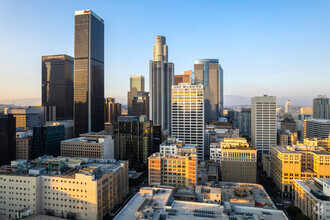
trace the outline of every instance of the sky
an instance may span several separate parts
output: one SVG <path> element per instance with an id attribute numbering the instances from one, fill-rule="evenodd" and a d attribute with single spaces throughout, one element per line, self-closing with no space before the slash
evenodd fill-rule
<path id="1" fill-rule="evenodd" d="M 105 21 L 105 97 L 113 97 L 125 104 L 129 85 L 129 75 L 140 74 L 145 76 L 146 87 L 148 91 L 149 62 L 152 58 L 153 46 L 157 35 L 165 35 L 169 52 L 169 61 L 175 64 L 175 74 L 183 74 L 184 70 L 193 69 L 194 59 L 213 58 L 218 59 L 224 71 L 224 80 L 225 106 L 238 101 L 249 102 L 250 97 L 266 94 L 278 96 L 279 104 L 284 104 L 286 98 L 291 99 L 293 105 L 312 105 L 312 99 L 318 95 L 330 95 L 330 0 L 313 1 L 309 0 L 202 0 L 168 0 L 164 1 L 154 0 L 111 1 L 107 0 L 90 1 L 80 0 L 29 0 L 0 0 L 0 103 L 12 102 L 12 100 L 33 100 L 40 103 L 41 91 L 41 56 L 45 55 L 66 54 L 74 56 L 74 14 L 75 10 L 91 9 Z"/>

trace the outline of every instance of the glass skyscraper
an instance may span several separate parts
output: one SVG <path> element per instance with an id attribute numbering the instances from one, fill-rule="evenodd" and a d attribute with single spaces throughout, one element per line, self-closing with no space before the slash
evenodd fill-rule
<path id="1" fill-rule="evenodd" d="M 205 120 L 209 122 L 210 121 L 218 121 L 218 116 L 222 115 L 223 107 L 223 70 L 219 64 L 218 59 L 199 59 L 194 61 L 194 68 L 195 84 L 203 84 L 205 87 Z"/>
<path id="2" fill-rule="evenodd" d="M 43 56 L 42 59 L 42 106 L 56 106 L 56 120 L 73 120 L 73 57 L 66 55 L 52 55 L 50 56 Z"/>
<path id="3" fill-rule="evenodd" d="M 75 11 L 75 33 L 74 66 L 74 111 L 75 131 L 75 135 L 78 136 L 83 133 L 100 131 L 104 129 L 104 21 L 90 10 Z"/>

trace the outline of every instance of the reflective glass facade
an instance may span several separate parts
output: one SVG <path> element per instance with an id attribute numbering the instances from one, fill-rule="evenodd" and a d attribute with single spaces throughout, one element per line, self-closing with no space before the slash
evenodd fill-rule
<path id="1" fill-rule="evenodd" d="M 102 20 L 90 10 L 83 10 L 85 11 L 76 12 L 75 21 L 75 41 L 74 74 L 74 109 L 75 131 L 75 135 L 78 136 L 83 133 L 94 131 L 96 132 L 104 129 L 104 25 Z"/>
<path id="2" fill-rule="evenodd" d="M 73 120 L 73 58 L 69 56 L 65 55 L 54 55 L 50 56 L 43 56 L 42 59 L 42 106 L 56 106 L 56 116 L 57 120 Z"/>
<path id="3" fill-rule="evenodd" d="M 193 81 L 197 84 L 203 84 L 205 87 L 205 121 L 218 121 L 218 117 L 222 114 L 223 108 L 223 70 L 219 64 L 218 59 L 198 59 L 200 60 L 195 60 L 194 65 L 194 74 L 195 80 Z"/>

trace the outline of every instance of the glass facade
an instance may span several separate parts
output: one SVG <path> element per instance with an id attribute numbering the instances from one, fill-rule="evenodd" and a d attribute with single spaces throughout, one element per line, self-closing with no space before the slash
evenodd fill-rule
<path id="1" fill-rule="evenodd" d="M 75 41 L 74 74 L 74 109 L 75 131 L 75 135 L 78 136 L 83 133 L 100 131 L 104 129 L 104 25 L 102 20 L 90 10 L 85 10 L 81 13 L 76 11 L 75 22 Z"/>
<path id="2" fill-rule="evenodd" d="M 42 59 L 42 106 L 56 106 L 56 116 L 57 120 L 73 120 L 73 58 L 69 56 L 65 55 L 55 55 L 51 56 L 43 56 Z"/>
<path id="3" fill-rule="evenodd" d="M 194 68 L 195 84 L 203 84 L 205 87 L 205 117 L 206 121 L 218 121 L 218 116 L 222 115 L 223 107 L 223 70 L 219 64 L 218 59 L 198 59 L 200 60 L 195 60 L 194 64 Z"/>

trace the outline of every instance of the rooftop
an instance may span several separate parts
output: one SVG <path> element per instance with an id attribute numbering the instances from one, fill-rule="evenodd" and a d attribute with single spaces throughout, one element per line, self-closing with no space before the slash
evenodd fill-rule
<path id="1" fill-rule="evenodd" d="M 60 157 L 44 156 L 29 162 L 22 160 L 16 160 L 11 162 L 11 165 L 5 165 L 0 168 L 0 175 L 34 176 L 46 175 L 51 176 L 59 176 L 63 178 L 74 178 L 76 174 L 83 174 L 87 176 L 92 176 L 93 180 L 101 178 L 105 173 L 112 172 L 117 172 L 123 168 L 125 161 L 117 161 L 113 159 L 100 159 L 90 158 L 68 157 Z"/>
<path id="2" fill-rule="evenodd" d="M 273 147 L 282 153 L 297 154 L 301 154 L 301 152 L 310 152 L 321 155 L 330 155 L 330 152 L 326 151 L 321 147 L 309 146 L 302 146 L 297 145 L 293 146 L 285 146 L 287 147 L 281 146 L 275 146 Z"/>

